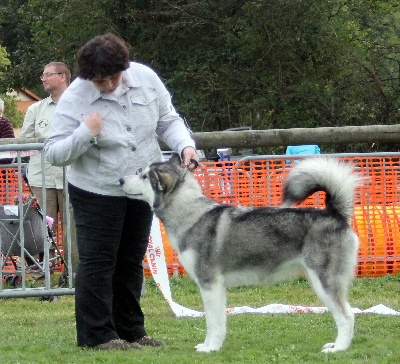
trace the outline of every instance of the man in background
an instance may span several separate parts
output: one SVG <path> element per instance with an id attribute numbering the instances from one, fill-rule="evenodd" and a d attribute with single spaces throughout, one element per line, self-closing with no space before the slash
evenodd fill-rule
<path id="1" fill-rule="evenodd" d="M 49 136 L 50 129 L 53 116 L 57 103 L 63 93 L 67 88 L 70 82 L 71 74 L 68 66 L 60 62 L 51 62 L 45 66 L 42 74 L 40 78 L 43 84 L 45 91 L 49 93 L 48 97 L 30 106 L 27 111 L 23 123 L 21 137 L 32 138 L 45 138 Z M 46 197 L 46 215 L 54 219 L 53 230 L 54 236 L 57 237 L 58 213 L 60 213 L 62 222 L 64 209 L 63 202 L 63 188 L 64 184 L 63 171 L 62 167 L 52 166 L 45 158 L 43 169 L 45 175 Z M 41 155 L 30 156 L 27 178 L 33 194 L 37 199 L 40 206 L 43 207 L 42 203 L 43 199 L 42 192 L 42 172 Z"/>
<path id="2" fill-rule="evenodd" d="M 0 138 L 15 138 L 14 131 L 11 121 L 3 116 L 4 106 L 4 102 L 0 97 Z M 14 158 L 3 158 L 5 159 L 0 159 L 0 164 L 8 164 L 12 162 Z"/>

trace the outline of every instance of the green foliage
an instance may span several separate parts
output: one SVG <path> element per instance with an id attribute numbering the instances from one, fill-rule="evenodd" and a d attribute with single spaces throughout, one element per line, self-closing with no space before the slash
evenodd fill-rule
<path id="1" fill-rule="evenodd" d="M 0 39 L 9 52 L 12 65 L 0 81 L 0 88 L 25 86 L 32 89 L 40 85 L 37 78 L 43 65 L 53 60 L 63 61 L 73 67 L 78 48 L 95 35 L 110 31 L 123 37 L 130 45 L 132 58 L 150 65 L 162 76 L 173 95 L 176 107 L 188 120 L 194 131 L 210 131 L 248 125 L 256 129 L 333 126 L 400 123 L 400 85 L 400 10 L 397 0 L 378 1 L 274 0 L 263 1 L 245 0 L 202 1 L 180 0 L 169 1 L 139 0 L 128 2 L 120 0 L 19 0 L 0 5 L 2 15 L 0 26 L 4 32 Z"/>
<path id="2" fill-rule="evenodd" d="M 11 64 L 10 60 L 8 58 L 8 54 L 5 48 L 0 45 L 0 71 Z"/>
<path id="3" fill-rule="evenodd" d="M 14 127 L 15 128 L 19 128 L 22 126 L 24 117 L 24 113 L 17 109 L 17 106 L 15 97 L 6 95 L 7 94 L 0 94 L 0 98 L 4 101 L 5 104 L 4 109 L 3 116 L 9 119 Z"/>

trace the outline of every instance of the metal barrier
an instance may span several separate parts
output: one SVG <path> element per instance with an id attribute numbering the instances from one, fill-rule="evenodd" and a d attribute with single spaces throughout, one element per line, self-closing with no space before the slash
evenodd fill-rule
<path id="1" fill-rule="evenodd" d="M 2 274 L 0 285 L 0 298 L 23 297 L 51 297 L 63 295 L 72 295 L 76 292 L 73 287 L 73 280 L 72 269 L 70 215 L 69 207 L 65 210 L 65 225 L 60 229 L 65 233 L 53 238 L 47 224 L 45 203 L 39 208 L 33 195 L 24 177 L 26 164 L 22 162 L 22 157 L 40 154 L 44 166 L 44 157 L 42 153 L 43 143 L 33 143 L 29 144 L 13 144 L 0 146 L 0 158 L 12 157 L 16 159 L 16 163 L 0 166 L 0 203 L 1 207 L 0 224 L 0 262 Z M 42 188 L 43 200 L 46 201 L 46 183 L 44 174 L 42 174 Z M 38 246 L 43 248 L 41 261 L 36 258 Z M 50 257 L 49 249 L 51 245 L 55 246 L 55 257 Z M 65 207 L 69 206 L 69 198 L 67 189 L 64 189 L 66 198 Z M 69 257 L 65 260 L 63 254 L 67 249 Z M 33 225 L 41 224 L 41 230 Z M 36 248 L 32 252 L 32 243 Z"/>
<path id="2" fill-rule="evenodd" d="M 356 190 L 353 226 L 360 239 L 360 246 L 356 275 L 361 276 L 379 276 L 387 274 L 395 274 L 400 272 L 400 153 L 372 153 L 370 154 L 330 154 L 329 156 L 340 159 L 353 165 L 354 169 L 363 179 L 363 184 Z M 250 206 L 265 206 L 278 207 L 282 200 L 282 184 L 291 168 L 294 164 L 294 160 L 315 157 L 315 155 L 290 156 L 286 155 L 266 155 L 249 157 L 237 160 L 214 162 L 202 162 L 195 174 L 201 185 L 206 196 L 221 203 Z M 171 248 L 164 230 L 162 228 L 168 270 L 171 275 L 185 273 L 175 253 Z M 304 207 L 324 207 L 324 193 L 316 193 L 300 205 Z"/>

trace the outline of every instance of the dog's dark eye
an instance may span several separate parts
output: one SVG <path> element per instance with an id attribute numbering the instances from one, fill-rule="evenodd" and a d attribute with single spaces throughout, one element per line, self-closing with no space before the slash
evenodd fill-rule
<path id="1" fill-rule="evenodd" d="M 142 178 L 142 179 L 146 180 L 144 179 L 147 179 L 147 175 L 143 175 Z"/>

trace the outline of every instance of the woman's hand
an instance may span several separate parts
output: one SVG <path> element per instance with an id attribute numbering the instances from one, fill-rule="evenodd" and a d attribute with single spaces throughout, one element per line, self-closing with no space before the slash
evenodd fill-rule
<path id="1" fill-rule="evenodd" d="M 182 153 L 182 166 L 187 167 L 190 171 L 194 171 L 197 168 L 199 159 L 198 158 L 195 148 L 191 147 L 185 147 Z"/>
<path id="2" fill-rule="evenodd" d="M 102 126 L 103 123 L 102 118 L 98 111 L 95 111 L 87 117 L 84 121 L 84 122 L 94 137 L 98 136 L 101 130 Z"/>

